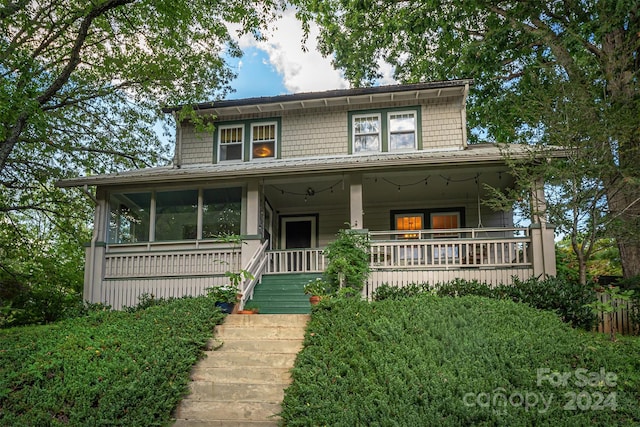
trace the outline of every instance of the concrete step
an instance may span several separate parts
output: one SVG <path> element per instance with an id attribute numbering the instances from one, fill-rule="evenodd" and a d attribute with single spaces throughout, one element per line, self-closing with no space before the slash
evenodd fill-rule
<path id="1" fill-rule="evenodd" d="M 226 401 L 231 400 L 235 401 L 256 402 L 280 403 L 284 396 L 284 391 L 283 384 L 227 384 L 210 381 L 194 381 L 190 383 L 190 393 L 188 399 L 196 401 L 210 401 L 221 400 Z"/>
<path id="2" fill-rule="evenodd" d="M 205 357 L 198 365 L 204 368 L 237 366 L 252 367 L 258 366 L 265 367 L 281 368 L 293 366 L 296 357 L 296 353 L 266 352 L 250 351 L 252 352 L 232 351 L 221 350 L 217 351 L 205 352 Z"/>
<path id="3" fill-rule="evenodd" d="M 232 339 L 237 340 L 244 340 L 248 339 L 261 340 L 281 340 L 300 339 L 304 338 L 305 326 L 260 326 L 230 325 L 223 324 L 216 327 L 215 334 L 220 339 L 228 340 Z M 261 315 L 247 315 L 250 317 L 258 317 Z"/>
<path id="4" fill-rule="evenodd" d="M 291 382 L 291 369 L 294 365 L 296 354 L 302 347 L 306 324 L 309 318 L 307 314 L 241 315 L 235 314 L 227 316 L 224 323 L 215 328 L 215 337 L 210 340 L 206 357 L 197 364 L 191 372 L 190 394 L 182 400 L 174 415 L 176 419 L 174 426 L 181 427 L 230 426 L 244 427 L 277 426 L 280 418 L 275 414 L 280 412 L 284 390 Z"/>
<path id="5" fill-rule="evenodd" d="M 220 384 L 279 384 L 284 385 L 289 383 L 291 376 L 289 367 L 284 368 L 262 367 L 245 367 L 240 365 L 233 367 L 224 367 L 200 368 L 191 374 L 192 381 L 199 381 L 214 382 Z"/>
<path id="6" fill-rule="evenodd" d="M 256 315 L 249 315 L 231 314 L 233 315 L 228 315 L 223 324 L 226 326 L 234 325 L 261 326 L 272 326 L 295 327 L 305 326 L 310 316 L 307 314 L 296 315 L 280 314 L 274 314 L 264 315 L 260 314 Z"/>
<path id="7" fill-rule="evenodd" d="M 264 340 L 260 341 L 252 340 L 237 340 L 229 338 L 223 338 L 221 337 L 216 339 L 223 341 L 223 344 L 219 351 L 229 351 L 248 352 L 265 351 L 265 349 L 271 349 L 271 352 L 286 353 L 298 353 L 302 348 L 302 340 Z"/>
<path id="8" fill-rule="evenodd" d="M 176 418 L 183 419 L 206 421 L 268 421 L 282 410 L 280 403 L 246 402 L 229 400 L 219 401 L 196 401 L 185 398 L 182 402 L 176 414 Z"/>

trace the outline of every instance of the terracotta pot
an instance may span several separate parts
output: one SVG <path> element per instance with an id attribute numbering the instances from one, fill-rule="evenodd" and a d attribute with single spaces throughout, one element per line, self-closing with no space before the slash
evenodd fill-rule
<path id="1" fill-rule="evenodd" d="M 321 299 L 321 297 L 316 295 L 312 295 L 309 299 L 311 305 L 315 305 L 319 303 Z"/>

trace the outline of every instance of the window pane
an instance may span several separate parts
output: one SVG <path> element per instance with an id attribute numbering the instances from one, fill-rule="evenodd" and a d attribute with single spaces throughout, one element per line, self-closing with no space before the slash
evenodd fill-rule
<path id="1" fill-rule="evenodd" d="M 198 190 L 187 190 L 185 191 L 174 191 L 158 192 L 156 195 L 156 229 L 155 240 L 160 241 L 195 239 L 197 234 L 197 224 Z"/>
<path id="2" fill-rule="evenodd" d="M 253 158 L 266 158 L 275 157 L 275 124 L 271 124 L 267 125 L 254 125 L 252 135 L 252 154 Z"/>
<path id="3" fill-rule="evenodd" d="M 361 136 L 356 136 L 354 142 L 354 152 L 359 153 L 357 152 L 379 151 L 379 135 L 363 135 Z"/>
<path id="4" fill-rule="evenodd" d="M 243 129 L 241 125 L 237 127 L 227 128 L 221 128 L 219 132 L 220 139 L 219 142 L 219 155 L 220 161 L 237 160 L 242 160 Z"/>
<path id="5" fill-rule="evenodd" d="M 416 124 L 415 115 L 412 113 L 406 113 L 402 114 L 389 114 L 389 144 L 390 150 L 408 150 L 416 148 Z"/>
<path id="6" fill-rule="evenodd" d="M 123 193 L 110 195 L 110 210 L 108 234 L 108 243 L 126 243 L 145 242 L 149 240 L 149 228 L 151 193 Z"/>
<path id="7" fill-rule="evenodd" d="M 432 229 L 449 229 L 458 228 L 458 213 L 453 213 L 451 214 L 435 214 L 431 216 L 432 224 Z"/>
<path id="8" fill-rule="evenodd" d="M 415 148 L 415 133 L 397 133 L 390 135 L 390 150 L 407 150 Z"/>
<path id="9" fill-rule="evenodd" d="M 421 230 L 423 227 L 423 216 L 418 214 L 409 214 L 405 215 L 396 215 L 396 230 L 406 231 L 417 230 Z M 407 233 L 400 236 L 406 238 L 418 238 L 418 233 Z"/>
<path id="10" fill-rule="evenodd" d="M 379 120 L 377 116 L 371 116 L 369 117 L 361 117 L 355 118 L 354 125 L 354 131 L 356 135 L 360 134 L 364 134 L 379 133 L 380 126 L 379 124 Z"/>
<path id="11" fill-rule="evenodd" d="M 220 161 L 237 160 L 242 160 L 242 144 L 225 144 L 220 146 Z"/>
<path id="12" fill-rule="evenodd" d="M 240 223 L 241 219 L 241 206 L 242 190 L 239 188 L 215 189 L 207 189 L 203 191 L 203 238 L 209 238 L 218 237 L 224 235 L 239 235 L 241 231 Z"/>

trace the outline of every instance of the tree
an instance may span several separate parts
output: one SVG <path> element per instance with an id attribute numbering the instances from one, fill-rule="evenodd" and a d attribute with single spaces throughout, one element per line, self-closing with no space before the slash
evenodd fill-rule
<path id="1" fill-rule="evenodd" d="M 62 178 L 102 173 L 167 163 L 170 155 L 154 128 L 164 117 L 160 110 L 163 105 L 187 104 L 214 98 L 227 92 L 232 74 L 224 59 L 242 54 L 232 38 L 233 31 L 258 37 L 278 12 L 276 1 L 211 2 L 204 0 L 95 0 L 91 1 L 51 0 L 38 1 L 10 0 L 0 3 L 0 231 L 3 236 L 22 235 L 24 239 L 10 240 L 15 244 L 37 247 L 41 244 L 53 244 L 51 239 L 36 240 L 52 233 L 60 237 L 56 242 L 83 234 L 90 219 L 90 198 L 79 189 L 63 190 L 54 187 L 54 183 Z M 19 277 L 26 282 L 23 264 L 29 261 L 29 248 L 2 253 L 0 268 L 10 277 Z M 45 227 L 48 233 L 28 235 Z"/>
<path id="2" fill-rule="evenodd" d="M 485 136 L 500 142 L 514 143 L 567 145 L 598 166 L 597 178 L 606 198 L 607 213 L 606 232 L 617 239 L 625 277 L 640 275 L 640 161 L 640 93 L 638 86 L 640 63 L 640 4 L 634 0 L 606 0 L 523 2 L 477 0 L 458 2 L 441 0 L 389 2 L 372 1 L 294 0 L 299 9 L 298 16 L 307 26 L 313 20 L 320 25 L 320 49 L 324 54 L 333 55 L 335 65 L 344 70 L 348 79 L 355 85 L 371 84 L 379 77 L 378 64 L 383 61 L 395 66 L 396 78 L 403 82 L 474 77 L 476 85 L 469 103 L 468 118 L 477 140 Z M 560 120 L 566 115 L 554 116 L 557 106 L 546 97 L 550 92 L 566 106 L 576 101 L 583 107 L 572 120 Z M 578 138 L 568 140 L 564 139 L 569 133 Z M 589 171 L 584 179 L 594 179 Z"/>

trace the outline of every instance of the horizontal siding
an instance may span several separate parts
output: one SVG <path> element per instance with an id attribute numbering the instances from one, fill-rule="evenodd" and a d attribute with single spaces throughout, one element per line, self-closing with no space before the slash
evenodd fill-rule
<path id="1" fill-rule="evenodd" d="M 223 276 L 216 277 L 180 277 L 170 278 L 136 279 L 104 280 L 102 283 L 102 290 L 100 299 L 92 302 L 99 302 L 107 304 L 118 310 L 127 307 L 136 306 L 139 302 L 139 296 L 145 294 L 152 295 L 157 298 L 164 298 L 190 296 L 198 296 L 206 293 L 206 288 L 221 285 L 228 283 L 228 278 Z"/>

